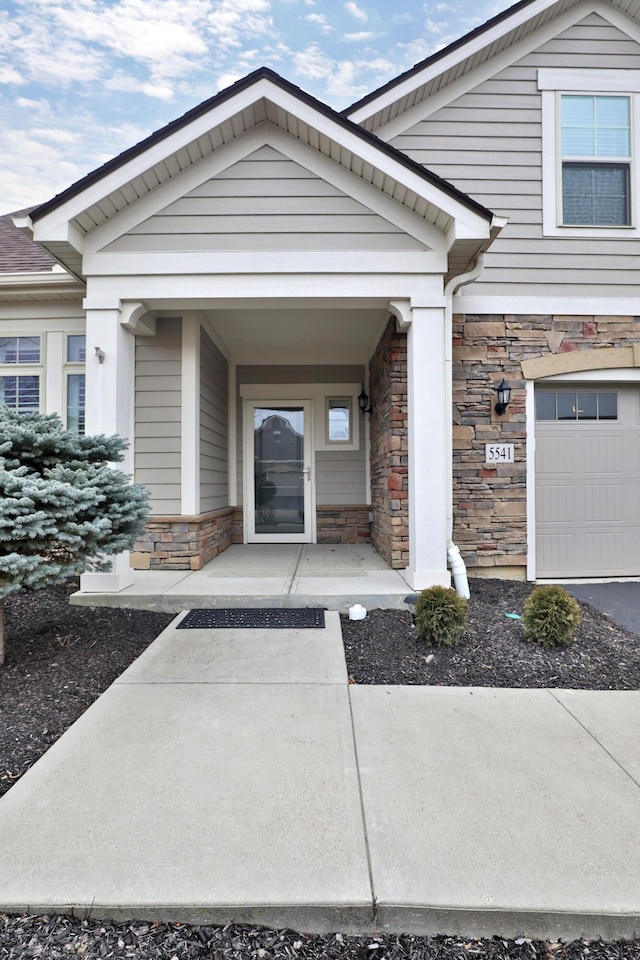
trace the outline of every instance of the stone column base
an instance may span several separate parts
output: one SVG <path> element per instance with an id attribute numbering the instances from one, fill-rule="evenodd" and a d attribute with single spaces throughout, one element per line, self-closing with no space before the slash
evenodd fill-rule
<path id="1" fill-rule="evenodd" d="M 136 544 L 130 556 L 131 567 L 140 570 L 158 569 L 171 570 L 198 570 L 229 546 L 232 541 L 232 507 L 195 516 L 151 516 L 147 524 L 147 530 Z"/>

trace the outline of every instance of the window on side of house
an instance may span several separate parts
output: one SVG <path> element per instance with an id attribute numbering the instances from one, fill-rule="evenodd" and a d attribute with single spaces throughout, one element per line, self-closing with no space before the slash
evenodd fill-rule
<path id="1" fill-rule="evenodd" d="M 561 94 L 560 99 L 561 200 L 562 224 L 581 226 L 629 226 L 631 222 L 631 109 L 630 96 Z"/>
<path id="2" fill-rule="evenodd" d="M 67 429 L 76 431 L 81 434 L 85 434 L 85 378 L 84 367 L 86 356 L 86 339 L 84 335 L 74 335 L 67 336 L 67 346 L 65 372 L 66 390 L 66 421 Z"/>
<path id="3" fill-rule="evenodd" d="M 12 337 L 0 337 L 0 405 L 5 405 L 20 413 L 38 412 L 40 408 L 41 350 L 40 336 L 14 336 Z"/>
<path id="4" fill-rule="evenodd" d="M 326 435 L 326 443 L 331 444 L 352 444 L 352 397 L 326 397 L 326 419 L 325 423 Z"/>

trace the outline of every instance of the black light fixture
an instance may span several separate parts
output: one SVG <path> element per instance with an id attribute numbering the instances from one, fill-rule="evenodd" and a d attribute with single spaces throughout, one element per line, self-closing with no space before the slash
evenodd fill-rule
<path id="1" fill-rule="evenodd" d="M 504 379 L 503 379 L 496 389 L 496 392 L 498 397 L 498 401 L 495 405 L 495 410 L 498 415 L 503 415 L 505 412 L 510 402 L 511 394 L 511 388 Z"/>
<path id="2" fill-rule="evenodd" d="M 358 401 L 360 410 L 362 414 L 371 413 L 372 408 L 369 403 L 369 397 L 364 390 L 364 387 L 363 387 L 358 397 Z"/>

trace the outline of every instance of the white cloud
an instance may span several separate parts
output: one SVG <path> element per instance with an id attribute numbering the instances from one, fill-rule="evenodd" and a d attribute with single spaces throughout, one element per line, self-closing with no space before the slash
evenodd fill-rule
<path id="1" fill-rule="evenodd" d="M 318 44 L 312 44 L 304 50 L 294 54 L 294 63 L 297 75 L 312 81 L 321 81 L 324 88 L 324 98 L 337 108 L 347 105 L 365 94 L 393 75 L 395 65 L 382 57 L 371 60 L 336 60 L 325 53 Z"/>
<path id="2" fill-rule="evenodd" d="M 363 31 L 361 32 L 347 34 L 343 35 L 342 39 L 347 42 L 361 42 L 372 39 L 375 35 L 372 31 Z"/>
<path id="3" fill-rule="evenodd" d="M 355 18 L 365 23 L 368 19 L 367 13 L 358 6 L 353 0 L 350 0 L 344 4 L 344 9 Z"/>
<path id="4" fill-rule="evenodd" d="M 148 81 L 140 79 L 122 72 L 118 72 L 105 82 L 105 89 L 116 91 L 136 93 L 140 93 L 153 98 L 165 101 L 173 99 L 174 95 L 174 90 L 173 85 L 164 81 L 156 80 Z"/>
<path id="5" fill-rule="evenodd" d="M 333 32 L 334 28 L 329 23 L 326 16 L 323 14 L 312 13 L 305 16 L 305 20 L 318 26 L 323 33 L 327 34 Z"/>
<path id="6" fill-rule="evenodd" d="M 270 11 L 270 4 L 265 0 L 217 0 L 212 11 L 208 17 L 209 30 L 219 44 L 226 48 L 233 47 L 240 48 L 248 37 L 258 37 L 275 36 L 275 29 L 271 16 L 267 16 Z"/>
<path id="7" fill-rule="evenodd" d="M 0 84 L 9 84 L 20 85 L 25 83 L 25 78 L 16 70 L 12 66 L 0 64 Z"/>

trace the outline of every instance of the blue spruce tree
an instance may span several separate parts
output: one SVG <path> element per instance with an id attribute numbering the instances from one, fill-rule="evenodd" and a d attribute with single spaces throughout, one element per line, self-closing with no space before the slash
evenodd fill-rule
<path id="1" fill-rule="evenodd" d="M 148 514 L 148 492 L 140 485 L 131 485 L 126 475 L 109 464 L 122 460 L 126 443 L 117 436 L 83 436 L 63 428 L 57 415 L 19 414 L 4 407 L 0 409 L 0 666 L 4 661 L 4 601 L 9 594 L 20 589 L 32 590 L 63 581 L 88 569 L 108 570 L 108 557 L 131 548 L 144 528 Z"/>

